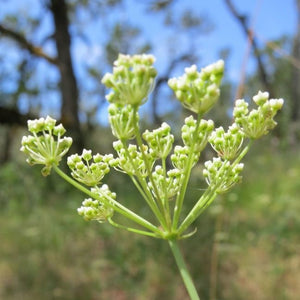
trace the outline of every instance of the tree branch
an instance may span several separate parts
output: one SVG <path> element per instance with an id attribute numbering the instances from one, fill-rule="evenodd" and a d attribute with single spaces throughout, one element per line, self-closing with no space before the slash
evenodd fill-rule
<path id="1" fill-rule="evenodd" d="M 42 48 L 34 45 L 30 42 L 20 33 L 19 33 L 0 24 L 0 31 L 3 35 L 11 38 L 15 41 L 22 47 L 27 50 L 32 54 L 39 57 L 43 58 L 52 64 L 57 65 L 57 59 L 56 57 L 52 57 L 45 53 Z"/>
<path id="2" fill-rule="evenodd" d="M 257 62 L 259 73 L 260 78 L 266 89 L 267 90 L 272 94 L 272 88 L 270 82 L 269 83 L 267 72 L 260 53 L 258 48 L 257 41 L 254 35 L 253 31 L 247 23 L 247 17 L 246 15 L 242 15 L 239 13 L 234 5 L 231 0 L 224 0 L 227 5 L 227 6 L 232 14 L 240 24 L 245 34 L 248 38 L 251 43 Z"/>
<path id="3" fill-rule="evenodd" d="M 28 118 L 29 119 L 34 119 L 38 117 L 31 114 L 26 114 L 24 115 L 19 112 L 17 108 L 9 108 L 0 106 L 0 124 L 12 126 L 15 125 L 26 126 Z"/>

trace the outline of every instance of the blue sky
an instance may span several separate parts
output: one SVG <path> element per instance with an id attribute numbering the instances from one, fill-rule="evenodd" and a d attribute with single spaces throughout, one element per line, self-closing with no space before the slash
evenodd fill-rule
<path id="1" fill-rule="evenodd" d="M 175 15 L 187 8 L 192 8 L 195 14 L 207 17 L 211 22 L 214 28 L 208 35 L 200 35 L 196 32 L 189 35 L 183 35 L 167 29 L 163 22 L 164 17 L 162 13 L 156 14 L 147 12 L 146 7 L 150 0 L 125 0 L 121 10 L 111 10 L 107 16 L 110 21 L 120 20 L 142 28 L 142 39 L 150 41 L 153 46 L 153 53 L 157 59 L 156 67 L 162 73 L 170 57 L 187 48 L 192 44 L 200 57 L 200 68 L 219 59 L 219 49 L 231 48 L 231 54 L 226 64 L 226 76 L 232 80 L 238 81 L 247 43 L 245 36 L 239 24 L 233 18 L 222 0 L 176 0 L 174 7 Z M 296 10 L 295 0 L 232 0 L 239 11 L 250 16 L 252 25 L 259 38 L 259 44 L 263 46 L 263 42 L 279 38 L 284 34 L 289 35 L 294 33 L 296 28 Z M 80 83 L 88 86 L 89 82 L 82 66 L 86 64 L 97 66 L 103 58 L 103 40 L 105 36 L 99 34 L 99 28 L 107 26 L 102 24 L 102 16 L 92 22 L 87 15 L 82 12 L 77 15 L 79 25 L 70 30 L 87 32 L 88 43 L 80 38 L 73 40 L 72 52 L 74 56 L 74 62 L 76 73 Z M 8 13 L 17 13 L 20 19 L 30 16 L 38 15 L 41 11 L 41 0 L 0 0 L 0 23 Z M 39 70 L 37 79 L 42 86 L 47 77 L 57 77 L 58 75 L 54 68 L 50 69 L 48 63 L 42 62 L 37 66 Z M 46 31 L 49 35 L 53 28 L 50 14 L 45 14 L 42 27 L 37 35 L 32 35 L 32 41 L 40 43 Z M 8 55 L 7 65 L 9 60 L 18 59 L 18 51 L 7 44 L 1 44 L 0 52 Z M 59 103 L 59 96 L 56 92 L 49 96 L 48 110 L 55 111 Z M 49 53 L 54 53 L 54 45 L 46 42 L 45 47 Z M 247 66 L 247 72 L 253 71 L 255 64 L 252 58 Z M 170 42 L 175 45 L 170 53 Z M 23 104 L 25 108 L 28 100 L 24 99 Z"/>
<path id="2" fill-rule="evenodd" d="M 211 0 L 209 1 L 193 0 L 176 1 L 176 11 L 182 10 L 185 7 L 192 7 L 194 11 L 201 15 L 207 16 L 212 22 L 214 26 L 214 30 L 199 41 L 199 52 L 204 65 L 208 64 L 217 59 L 218 59 L 218 50 L 229 47 L 232 51 L 230 61 L 230 67 L 228 70 L 232 79 L 236 79 L 239 74 L 239 70 L 246 50 L 246 38 L 240 26 L 232 16 L 228 9 L 222 0 Z M 296 26 L 295 0 L 232 0 L 239 11 L 248 15 L 251 17 L 250 23 L 258 34 L 260 45 L 265 41 L 276 39 L 280 37 L 284 34 L 294 34 Z M 159 44 L 163 43 L 164 35 L 158 37 L 154 34 L 161 31 L 162 22 L 152 22 L 152 16 L 143 16 L 143 21 L 145 25 L 145 30 L 152 39 L 154 44 L 159 50 Z M 146 1 L 140 1 L 140 5 L 134 5 L 135 0 L 128 0 L 129 13 L 128 18 L 134 20 L 140 21 L 140 14 Z M 250 64 L 248 71 L 253 70 L 253 64 Z M 163 58 L 158 55 L 158 60 Z"/>
<path id="3" fill-rule="evenodd" d="M 219 49 L 228 47 L 232 49 L 232 67 L 237 67 L 241 61 L 245 51 L 246 43 L 245 37 L 239 25 L 233 18 L 225 5 L 223 0 L 212 0 L 208 1 L 200 0 L 176 0 L 174 10 L 178 12 L 187 8 L 192 8 L 195 13 L 206 16 L 210 19 L 214 26 L 214 30 L 199 41 L 199 50 L 204 64 L 210 63 L 214 60 L 218 59 L 217 54 Z M 296 25 L 295 0 L 232 0 L 239 11 L 247 14 L 252 18 L 251 23 L 261 39 L 266 41 L 278 38 L 284 34 L 290 34 L 295 31 Z M 162 49 L 168 36 L 168 32 L 163 24 L 163 15 L 147 13 L 146 7 L 150 0 L 125 0 L 124 8 L 121 12 L 116 10 L 112 18 L 126 21 L 143 28 L 143 33 L 144 37 L 150 40 L 154 46 L 154 51 L 159 62 L 165 60 L 166 53 Z M 19 16 L 30 15 L 34 15 L 39 13 L 41 0 L 0 0 L 0 20 L 7 14 L 17 12 Z M 75 60 L 78 61 L 82 60 L 81 51 L 89 51 L 90 55 L 87 59 L 92 60 L 94 56 L 101 56 L 101 48 L 100 41 L 93 37 L 94 33 L 92 28 L 95 27 L 95 23 L 90 23 L 83 21 L 82 26 L 86 26 L 90 28 L 90 40 L 93 44 L 85 45 L 83 41 L 73 44 L 78 50 L 74 49 Z M 49 16 L 45 16 L 44 26 L 44 30 L 48 31 L 51 26 Z M 234 77 L 234 70 L 231 72 Z"/>

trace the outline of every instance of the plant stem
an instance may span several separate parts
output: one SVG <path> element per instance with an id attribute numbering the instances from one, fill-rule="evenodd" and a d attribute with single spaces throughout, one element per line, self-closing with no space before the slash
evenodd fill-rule
<path id="1" fill-rule="evenodd" d="M 184 261 L 184 259 L 178 246 L 178 244 L 176 240 L 168 240 L 171 249 L 178 267 L 184 283 L 189 295 L 191 300 L 200 300 L 200 298 L 198 294 L 190 274 Z"/>
<path id="2" fill-rule="evenodd" d="M 178 224 L 182 207 L 190 176 L 193 165 L 194 153 L 195 143 L 193 143 L 191 147 L 190 152 L 184 173 L 185 175 L 183 181 L 181 182 L 181 186 L 179 194 L 177 196 L 174 209 L 174 214 L 172 227 L 174 231 L 175 230 Z M 197 119 L 196 128 L 193 134 L 194 138 L 198 131 L 202 115 L 200 114 L 199 114 Z"/>
<path id="3" fill-rule="evenodd" d="M 187 216 L 183 221 L 177 231 L 179 235 L 187 229 L 196 219 L 207 207 L 211 204 L 218 194 L 217 190 L 221 183 L 222 185 L 222 180 L 220 181 L 213 185 L 210 185 L 209 187 L 200 198 L 195 205 L 191 210 Z M 250 140 L 249 142 L 231 165 L 232 167 L 238 164 L 241 160 L 247 153 L 248 152 L 253 141 L 254 140 Z"/>
<path id="4" fill-rule="evenodd" d="M 105 202 L 105 204 L 124 216 L 138 224 L 161 236 L 161 232 L 158 228 L 148 221 L 135 213 L 118 202 L 111 198 L 107 198 Z M 76 188 L 92 198 L 104 201 L 104 199 L 99 199 L 99 195 L 93 193 L 88 189 L 81 185 L 66 174 L 60 169 L 56 166 L 54 164 L 53 168 L 59 176 L 60 176 L 65 180 Z"/>
<path id="5" fill-rule="evenodd" d="M 151 170 L 148 159 L 144 150 L 143 143 L 140 130 L 139 129 L 139 125 L 138 121 L 136 117 L 137 116 L 138 106 L 134 106 L 134 125 L 136 137 L 136 141 L 138 146 L 140 150 L 148 173 L 149 182 L 150 181 L 152 185 L 157 199 L 157 203 L 160 208 L 163 215 L 166 215 L 165 207 L 164 206 L 163 201 L 161 198 L 156 185 L 154 182 Z M 163 229 L 168 229 L 165 221 L 169 218 L 167 217 L 163 218 L 163 224 L 160 224 L 165 228 Z"/>
<path id="6" fill-rule="evenodd" d="M 133 182 L 141 194 L 144 198 L 150 208 L 164 229 L 166 229 L 167 228 L 165 220 L 151 194 L 147 186 L 147 183 L 145 179 L 140 173 L 129 152 L 128 148 L 126 144 L 126 141 L 121 141 L 123 144 L 126 154 L 129 158 L 129 160 L 131 164 L 135 171 L 136 175 L 138 181 L 136 181 L 134 176 L 130 176 Z"/>

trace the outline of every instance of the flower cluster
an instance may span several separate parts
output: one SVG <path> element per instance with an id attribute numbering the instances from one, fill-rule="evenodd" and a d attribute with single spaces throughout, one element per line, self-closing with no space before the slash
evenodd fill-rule
<path id="1" fill-rule="evenodd" d="M 114 136 L 121 140 L 129 140 L 134 138 L 135 136 L 135 128 L 134 124 L 138 121 L 138 115 L 131 105 L 122 106 L 114 104 L 110 104 L 109 108 L 108 109 L 109 117 L 109 121 L 111 126 L 112 132 Z"/>
<path id="2" fill-rule="evenodd" d="M 149 236 L 171 239 L 186 237 L 184 233 L 202 212 L 215 198 L 217 194 L 226 192 L 241 180 L 241 174 L 244 165 L 240 162 L 248 151 L 252 141 L 268 133 L 276 124 L 274 117 L 283 104 L 283 99 L 269 99 L 269 94 L 260 92 L 252 98 L 258 107 L 250 111 L 245 100 L 237 100 L 233 111 L 234 123 L 226 130 L 222 127 L 214 129 L 214 122 L 210 120 L 202 120 L 203 114 L 210 110 L 220 95 L 220 85 L 224 70 L 224 64 L 221 60 L 204 68 L 199 73 L 195 65 L 185 69 L 185 73 L 180 77 L 171 79 L 167 82 L 183 106 L 197 114 L 196 118 L 190 116 L 186 118 L 181 129 L 182 145 L 174 145 L 174 137 L 171 133 L 171 127 L 165 122 L 157 129 L 140 132 L 138 109 L 146 100 L 154 85 L 157 70 L 153 67 L 154 57 L 150 55 L 120 55 L 114 63 L 113 72 L 105 75 L 101 81 L 112 90 L 106 97 L 110 104 L 108 110 L 109 120 L 113 135 L 118 139 L 113 144 L 117 157 L 110 155 L 92 155 L 92 151 L 84 149 L 81 155 L 73 154 L 67 160 L 73 179 L 56 167 L 71 145 L 72 140 L 63 136 L 65 131 L 62 125 L 56 125 L 56 121 L 50 118 L 28 121 L 29 136 L 23 137 L 21 150 L 28 155 L 27 161 L 31 164 L 44 164 L 43 174 L 48 175 L 53 167 L 57 173 L 88 196 L 77 211 L 86 220 L 108 221 L 111 225 Z M 131 210 L 116 200 L 116 194 L 110 191 L 107 185 L 102 183 L 104 176 L 109 172 L 111 167 L 128 175 L 153 214 L 154 220 L 149 221 Z M 182 219 L 183 206 L 192 169 L 198 161 L 201 153 L 209 141 L 218 156 L 204 163 L 203 175 L 209 186 Z M 112 218 L 115 212 L 143 228 L 118 224 Z M 167 169 L 171 161 L 172 167 Z"/>
<path id="3" fill-rule="evenodd" d="M 91 220 L 95 220 L 101 223 L 106 221 L 107 219 L 112 217 L 114 212 L 114 211 L 111 207 L 107 207 L 103 202 L 105 202 L 97 199 L 93 200 L 92 198 L 88 198 L 83 201 L 81 207 L 77 209 L 78 214 L 82 216 L 85 220 L 89 221 Z M 92 192 L 99 194 L 100 198 L 105 198 L 116 199 L 116 194 L 111 192 L 108 187 L 108 186 L 104 184 L 100 188 L 96 189 L 92 189 Z"/>
<path id="4" fill-rule="evenodd" d="M 168 200 L 172 200 L 173 198 L 178 192 L 180 188 L 180 185 L 182 174 L 179 169 L 173 169 L 169 170 L 166 175 L 162 167 L 163 166 L 157 165 L 152 173 L 153 183 L 151 181 L 147 184 L 155 197 L 158 198 L 165 196 L 167 201 Z M 155 189 L 153 185 L 153 184 L 157 187 Z"/>
<path id="5" fill-rule="evenodd" d="M 211 188 L 215 188 L 217 193 L 223 193 L 227 191 L 237 183 L 241 180 L 240 174 L 243 169 L 244 165 L 242 163 L 236 164 L 232 164 L 228 161 L 224 161 L 219 157 L 212 160 L 205 162 L 205 169 L 203 170 L 203 174 L 208 184 Z"/>
<path id="6" fill-rule="evenodd" d="M 152 90 L 154 86 L 154 82 L 157 72 L 153 66 L 155 60 L 153 56 L 144 54 L 140 55 L 134 55 L 132 56 L 120 54 L 118 58 L 114 63 L 113 74 L 109 73 L 105 74 L 102 80 L 102 83 L 112 90 L 106 97 L 109 102 L 121 105 L 123 106 L 128 104 L 136 106 L 139 106 L 146 102 L 148 95 Z"/>
<path id="7" fill-rule="evenodd" d="M 181 135 L 184 146 L 176 145 L 173 153 L 171 156 L 171 161 L 174 167 L 182 172 L 183 174 L 188 166 L 189 157 L 191 156 L 191 168 L 195 165 L 199 159 L 201 152 L 205 147 L 207 143 L 209 137 L 214 127 L 213 121 L 209 120 L 202 120 L 198 123 L 193 117 L 194 116 L 190 116 L 185 119 L 185 123 L 181 129 Z"/>
<path id="8" fill-rule="evenodd" d="M 147 99 L 154 86 L 156 71 L 154 67 L 154 57 L 150 55 L 120 55 L 114 63 L 113 72 L 105 75 L 101 81 L 112 90 L 106 97 L 110 104 L 108 109 L 109 119 L 113 135 L 118 139 L 112 145 L 118 155 L 115 159 L 112 154 L 104 155 L 92 155 L 92 151 L 84 149 L 81 155 L 75 154 L 68 157 L 67 163 L 71 171 L 72 178 L 57 167 L 60 161 L 71 145 L 72 139 L 64 136 L 65 130 L 62 125 L 56 125 L 56 121 L 49 117 L 27 122 L 31 135 L 23 137 L 21 150 L 28 156 L 27 161 L 31 164 L 43 164 L 42 175 L 48 175 L 53 167 L 56 173 L 87 196 L 77 211 L 86 220 L 95 220 L 101 223 L 107 221 L 113 226 L 144 235 L 168 240 L 191 298 L 198 299 L 197 292 L 188 273 L 178 250 L 175 240 L 191 236 L 195 231 L 185 234 L 187 230 L 218 194 L 226 192 L 241 180 L 241 173 L 244 166 L 241 162 L 248 151 L 253 140 L 267 134 L 276 124 L 274 117 L 283 104 L 283 99 L 269 99 L 269 94 L 260 92 L 252 98 L 258 107 L 250 111 L 245 100 L 237 100 L 233 111 L 234 123 L 225 131 L 223 127 L 215 129 L 213 121 L 202 119 L 204 113 L 210 110 L 220 96 L 220 84 L 224 70 L 224 62 L 221 60 L 204 68 L 199 73 L 195 65 L 185 69 L 184 76 L 168 80 L 168 84 L 184 107 L 197 114 L 196 120 L 193 116 L 187 117 L 181 129 L 182 145 L 175 145 L 173 151 L 174 137 L 168 124 L 164 123 L 158 128 L 151 131 L 147 130 L 142 134 L 140 133 L 138 109 Z M 144 216 L 135 212 L 117 200 L 115 195 L 106 184 L 102 184 L 103 177 L 110 171 L 110 167 L 127 174 L 139 192 L 152 214 Z M 209 141 L 218 156 L 204 163 L 203 176 L 209 186 L 201 196 L 187 209 L 183 207 L 192 170 L 198 161 L 201 153 Z M 113 218 L 114 214 L 118 214 L 117 223 Z M 170 161 L 173 166 L 168 170 Z M 122 216 L 125 220 L 123 224 Z"/>
<path id="9" fill-rule="evenodd" d="M 114 149 L 118 152 L 118 158 L 112 160 L 111 165 L 113 167 L 119 171 L 126 173 L 131 176 L 140 176 L 145 177 L 149 176 L 149 174 L 145 160 L 142 153 L 138 148 L 137 145 L 130 144 L 127 148 L 121 141 L 115 141 L 113 144 Z M 154 161 L 154 156 L 152 150 L 145 145 L 143 145 L 143 151 L 147 161 L 152 168 Z"/>
<path id="10" fill-rule="evenodd" d="M 220 127 L 214 130 L 209 138 L 209 141 L 214 150 L 215 150 L 220 158 L 227 160 L 231 160 L 235 158 L 240 150 L 243 143 L 244 138 L 244 134 L 240 127 L 234 122 L 229 128 L 227 132 L 225 132 L 223 127 Z"/>
<path id="11" fill-rule="evenodd" d="M 183 173 L 187 165 L 189 157 L 190 149 L 186 146 L 175 145 L 173 153 L 171 156 L 171 161 L 174 167 L 179 170 Z M 193 164 L 197 163 L 198 157 L 194 159 Z"/>
<path id="12" fill-rule="evenodd" d="M 199 153 L 204 149 L 207 143 L 210 134 L 214 128 L 214 123 L 211 119 L 207 121 L 202 119 L 199 124 L 200 125 L 197 125 L 197 121 L 192 117 L 194 116 L 190 116 L 185 119 L 185 123 L 182 127 L 181 132 L 182 130 L 182 138 L 184 145 L 190 148 L 191 149 L 192 147 L 194 152 Z"/>
<path id="13" fill-rule="evenodd" d="M 253 109 L 249 112 L 248 108 L 248 104 L 242 98 L 236 101 L 233 113 L 236 122 L 242 129 L 247 137 L 253 139 L 257 139 L 266 134 L 278 124 L 274 120 L 274 118 L 277 113 L 282 107 L 284 100 L 282 99 L 269 99 L 269 92 L 259 92 L 255 97 L 254 95 L 253 100 L 259 108 Z"/>
<path id="14" fill-rule="evenodd" d="M 28 121 L 28 129 L 33 135 L 23 136 L 22 141 L 22 146 L 20 150 L 25 153 L 28 157 L 26 161 L 31 165 L 38 164 L 45 165 L 42 170 L 42 174 L 45 176 L 49 175 L 51 171 L 53 165 L 58 166 L 62 158 L 67 152 L 71 146 L 73 140 L 69 137 L 62 137 L 65 133 L 65 129 L 61 124 L 56 126 L 56 120 L 53 119 L 47 115 L 46 119 L 42 118 Z"/>
<path id="15" fill-rule="evenodd" d="M 82 183 L 88 186 L 96 186 L 100 184 L 103 178 L 110 170 L 109 166 L 109 162 L 113 159 L 113 155 L 99 155 L 101 154 L 92 155 L 92 151 L 84 149 L 82 155 L 74 154 L 68 157 L 67 164 L 71 170 L 71 174 L 73 178 Z"/>
<path id="16" fill-rule="evenodd" d="M 147 130 L 143 133 L 143 137 L 145 141 L 146 141 L 153 152 L 154 155 L 158 158 L 166 158 L 170 152 L 171 151 L 174 140 L 174 136 L 169 132 L 171 132 L 171 128 L 168 124 L 164 122 L 159 128 L 152 131 Z"/>
<path id="17" fill-rule="evenodd" d="M 221 80 L 223 76 L 224 68 L 224 63 L 221 59 L 215 63 L 208 66 L 202 69 L 201 72 L 197 72 L 197 68 L 195 64 L 190 67 L 185 69 L 185 74 L 179 78 L 175 78 L 169 79 L 168 83 L 171 88 L 174 92 L 179 101 L 188 109 L 198 114 L 203 114 L 210 110 L 214 105 L 219 97 L 220 93 L 220 89 L 219 88 Z"/>

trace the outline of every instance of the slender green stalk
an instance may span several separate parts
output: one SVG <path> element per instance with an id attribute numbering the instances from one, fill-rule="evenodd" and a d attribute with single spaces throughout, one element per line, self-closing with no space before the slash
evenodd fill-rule
<path id="1" fill-rule="evenodd" d="M 166 184 L 167 172 L 166 161 L 166 157 L 162 157 L 161 162 L 162 160 L 162 164 L 164 175 L 165 180 L 164 181 L 164 196 L 163 200 L 165 215 L 166 220 L 168 225 L 169 225 L 169 228 L 171 228 L 172 220 L 171 222 L 170 208 L 168 196 L 168 193 Z"/>
<path id="2" fill-rule="evenodd" d="M 162 232 L 155 226 L 151 223 L 135 213 L 129 209 L 125 207 L 118 202 L 113 199 L 107 199 L 107 201 L 105 204 L 124 216 L 138 224 L 154 232 L 160 236 L 162 235 Z M 53 168 L 56 172 L 61 177 L 79 190 L 91 197 L 98 200 L 99 196 L 97 194 L 93 193 L 88 189 L 81 185 L 66 174 L 56 166 L 53 166 Z"/>
<path id="3" fill-rule="evenodd" d="M 125 229 L 125 230 L 136 233 L 142 235 L 148 236 L 156 238 L 158 238 L 158 237 L 155 233 L 147 231 L 144 231 L 139 229 L 133 228 L 119 224 L 112 220 L 112 218 L 108 218 L 108 222 L 113 226 L 117 228 Z"/>
<path id="4" fill-rule="evenodd" d="M 140 173 L 129 152 L 127 146 L 126 141 L 122 141 L 125 151 L 133 168 L 134 168 L 137 180 L 136 182 L 134 175 L 130 176 L 131 179 L 139 191 L 154 214 L 155 216 L 158 220 L 163 228 L 166 229 L 166 224 L 165 220 L 151 194 L 151 193 L 148 188 L 147 183 L 145 179 Z"/>
<path id="5" fill-rule="evenodd" d="M 209 189 L 203 194 L 195 205 L 191 210 L 182 223 L 178 229 L 178 234 L 181 235 L 197 218 L 213 200 L 216 198 L 217 194 L 215 191 L 216 190 L 218 186 L 215 186 L 214 189 L 207 188 Z"/>
<path id="6" fill-rule="evenodd" d="M 172 225 L 173 230 L 175 230 L 178 224 L 181 211 L 186 191 L 190 176 L 192 168 L 194 156 L 193 155 L 194 151 L 194 147 L 195 145 L 193 144 L 190 150 L 190 153 L 184 174 L 185 174 L 181 187 L 180 191 L 176 199 L 176 201 L 174 209 L 173 226 Z M 198 127 L 199 127 L 202 116 L 203 115 L 199 114 L 198 115 L 195 132 L 194 133 L 198 131 Z"/>
<path id="7" fill-rule="evenodd" d="M 169 244 L 175 259 L 176 263 L 178 267 L 184 283 L 191 300 L 200 300 L 200 298 L 198 294 L 195 286 L 186 265 L 183 257 L 179 248 L 176 240 L 168 240 Z"/>
<path id="8" fill-rule="evenodd" d="M 134 106 L 134 123 L 136 138 L 136 140 L 142 154 L 143 158 L 148 174 L 149 179 L 153 186 L 154 190 L 155 193 L 157 197 L 158 205 L 161 209 L 161 210 L 164 214 L 166 213 L 164 207 L 163 202 L 157 189 L 157 187 L 153 180 L 151 169 L 151 167 L 149 164 L 149 162 L 146 156 L 146 154 L 143 148 L 143 143 L 141 135 L 138 124 L 138 121 L 136 117 L 136 112 L 138 111 L 138 107 L 136 106 Z"/>
<path id="9" fill-rule="evenodd" d="M 207 207 L 211 204 L 218 194 L 216 192 L 222 182 L 222 180 L 214 185 L 210 185 L 203 195 L 200 198 L 181 224 L 178 230 L 179 235 L 185 231 L 199 216 Z M 247 153 L 248 152 L 253 141 L 254 140 L 250 140 L 249 142 L 241 152 L 232 164 L 232 166 L 238 164 L 241 160 Z"/>

